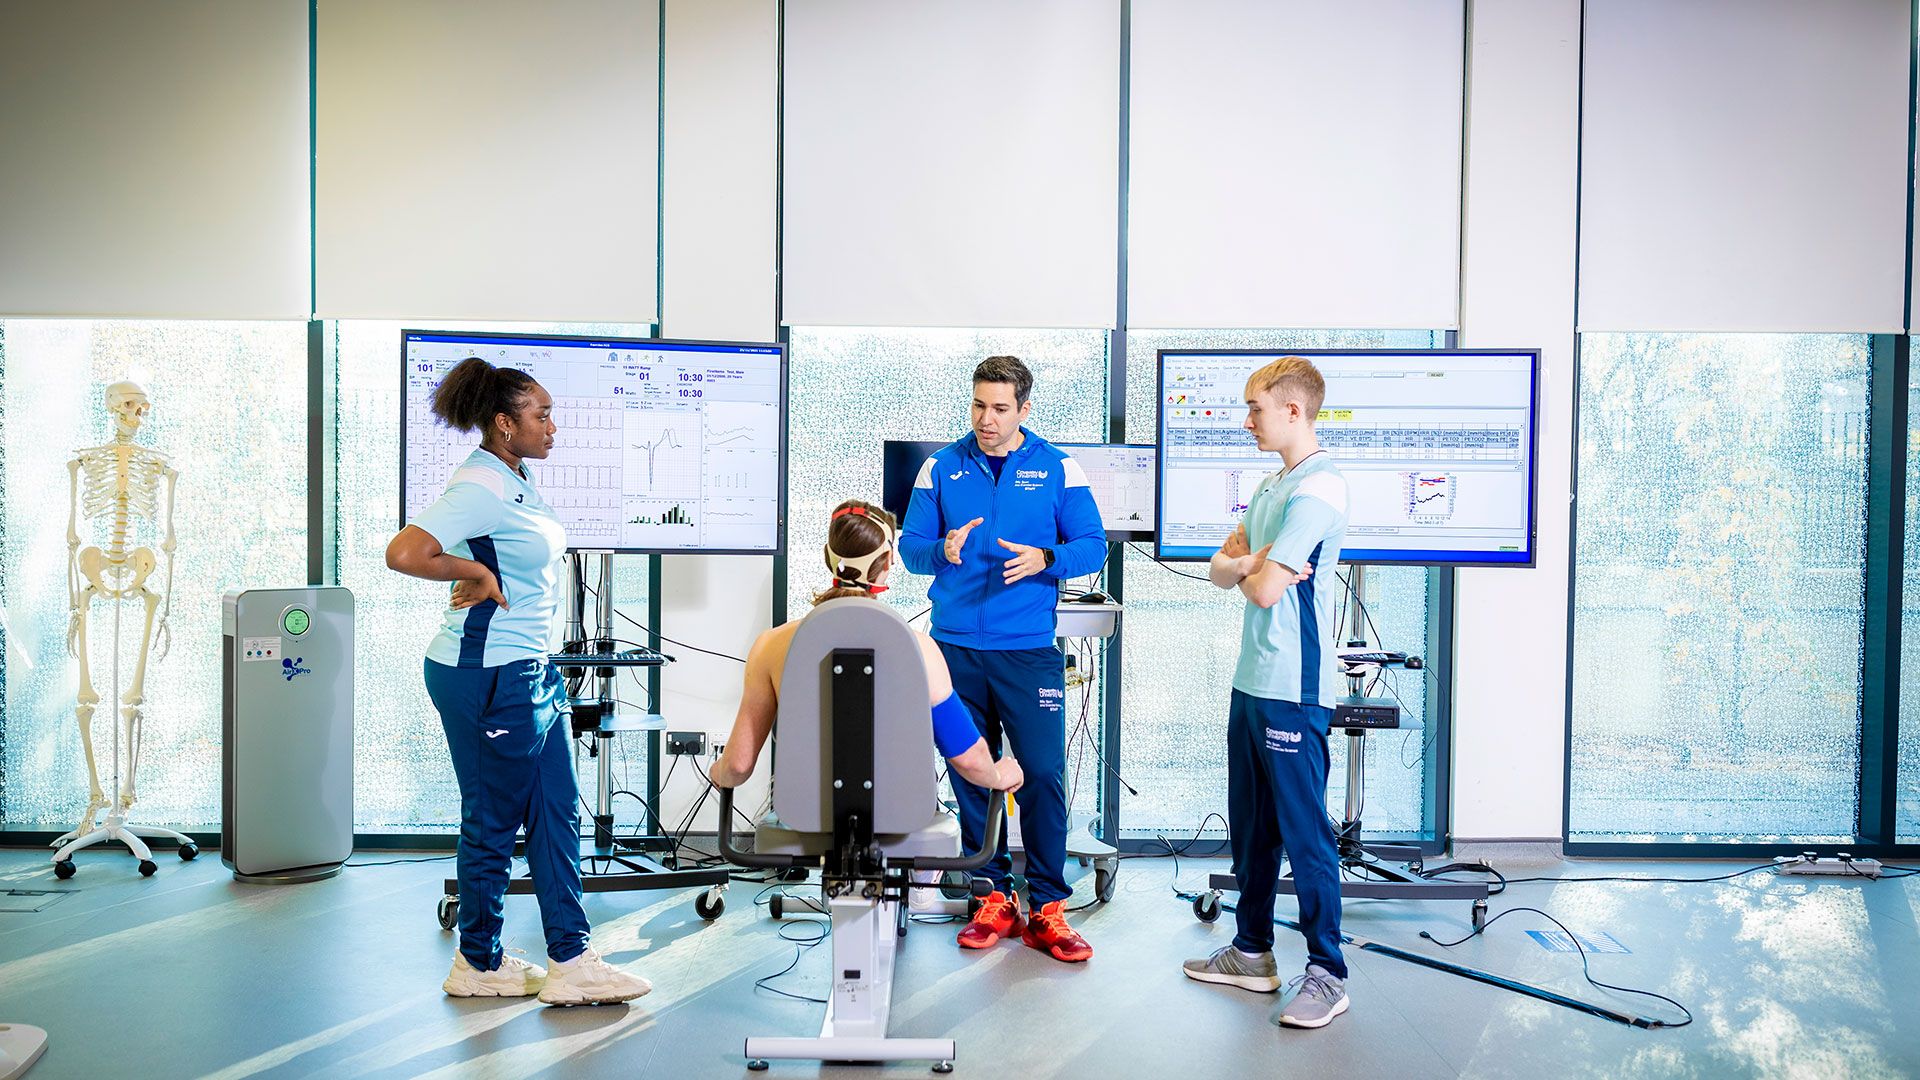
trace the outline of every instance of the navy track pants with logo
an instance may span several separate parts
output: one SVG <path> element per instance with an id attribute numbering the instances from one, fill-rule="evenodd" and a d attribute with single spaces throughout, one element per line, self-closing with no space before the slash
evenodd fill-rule
<path id="1" fill-rule="evenodd" d="M 973 715 L 996 758 L 1008 743 L 1026 778 L 1016 795 L 1031 903 L 1036 907 L 1071 895 L 1064 878 L 1067 813 L 1065 783 L 1064 655 L 1055 647 L 1015 650 L 975 650 L 939 641 L 956 690 Z M 980 850 L 990 799 L 997 795 L 949 771 L 962 825 L 964 850 L 970 853 Z M 1004 829 L 996 858 L 981 870 L 1002 893 L 1010 893 L 1012 863 Z"/>
<path id="2" fill-rule="evenodd" d="M 1343 980 L 1348 973 L 1340 947 L 1341 906 L 1337 848 L 1325 806 L 1331 709 L 1257 697 L 1233 690 L 1228 725 L 1228 811 L 1234 869 L 1238 887 L 1236 947 L 1250 953 L 1269 951 L 1273 946 L 1276 893 L 1283 846 L 1291 868 L 1309 960 Z"/>
<path id="3" fill-rule="evenodd" d="M 461 795 L 462 819 L 457 860 L 460 950 L 475 969 L 492 970 L 500 965 L 502 914 L 517 832 L 526 829 L 526 857 L 543 922 L 548 958 L 569 961 L 586 949 L 590 927 L 582 905 L 577 811 L 579 796 L 570 747 L 570 724 L 560 671 L 544 661 L 528 660 L 491 667 L 461 668 L 426 660 L 425 679 L 430 698 L 440 714 Z"/>

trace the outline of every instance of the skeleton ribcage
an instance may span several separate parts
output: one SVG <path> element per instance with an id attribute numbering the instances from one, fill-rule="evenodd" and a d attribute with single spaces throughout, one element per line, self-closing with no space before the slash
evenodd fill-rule
<path id="1" fill-rule="evenodd" d="M 135 449 L 127 464 L 123 483 L 116 446 L 105 446 L 81 452 L 82 474 L 81 515 L 90 521 L 109 518 L 112 534 L 105 546 L 110 556 L 117 559 L 127 548 L 129 526 L 133 517 L 154 523 L 158 510 L 158 488 L 167 463 L 164 457 L 143 449 Z"/>

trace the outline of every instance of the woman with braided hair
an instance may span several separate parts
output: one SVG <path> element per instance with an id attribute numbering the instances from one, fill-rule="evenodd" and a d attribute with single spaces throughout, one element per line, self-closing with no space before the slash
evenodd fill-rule
<path id="1" fill-rule="evenodd" d="M 878 506 L 861 500 L 847 500 L 834 509 L 824 555 L 834 583 L 814 598 L 815 605 L 844 597 L 872 597 L 885 590 L 887 577 L 896 562 L 897 525 L 892 515 Z M 721 757 L 710 773 L 714 784 L 734 788 L 750 776 L 777 716 L 780 679 L 787 651 L 801 620 L 793 620 L 760 634 L 748 654 L 744 691 L 736 720 Z M 1017 791 L 1025 779 L 1018 763 L 1011 755 L 995 760 L 970 713 L 955 691 L 943 656 L 931 638 L 916 631 L 925 663 L 935 744 L 955 772 L 981 787 L 1008 792 Z"/>
<path id="2" fill-rule="evenodd" d="M 424 658 L 425 688 L 441 717 L 461 795 L 462 819 L 458 851 L 459 947 L 443 989 L 450 997 L 533 997 L 551 1005 L 602 1004 L 630 1000 L 650 991 L 647 980 L 608 964 L 590 946 L 578 861 L 578 791 L 571 758 L 569 708 L 558 671 L 548 661 L 560 586 L 557 564 L 567 548 L 564 527 L 536 489 L 526 459 L 546 459 L 553 443 L 552 398 L 530 375 L 470 356 L 452 369 L 434 392 L 432 408 L 443 423 L 459 431 L 481 431 L 481 444 L 451 476 L 441 497 L 394 536 L 386 552 L 389 568 L 418 578 L 456 583 Z M 504 953 L 501 941 L 502 912 L 517 832 L 526 829 L 526 857 L 542 916 L 549 962 L 545 969 Z"/>

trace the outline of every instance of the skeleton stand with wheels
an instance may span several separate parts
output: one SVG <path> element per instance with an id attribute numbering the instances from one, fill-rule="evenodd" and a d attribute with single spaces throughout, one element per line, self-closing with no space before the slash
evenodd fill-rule
<path id="1" fill-rule="evenodd" d="M 68 464 L 71 494 L 68 535 L 70 616 L 67 651 L 79 661 L 79 686 L 75 710 L 90 778 L 90 799 L 77 827 L 54 842 L 56 875 L 64 880 L 76 872 L 73 853 L 104 841 L 120 841 L 139 859 L 140 873 L 150 876 L 156 868 L 143 837 L 175 840 L 182 859 L 193 859 L 198 849 L 188 837 L 167 828 L 127 825 L 127 814 L 137 798 L 135 784 L 143 732 L 144 681 L 149 657 L 163 659 L 169 643 L 168 619 L 176 542 L 173 524 L 174 496 L 178 475 L 167 455 L 133 442 L 151 406 L 143 388 L 124 380 L 107 387 L 104 398 L 115 428 L 113 442 L 80 450 Z M 92 740 L 92 718 L 101 699 L 93 685 L 89 663 L 88 623 L 91 602 L 98 596 L 112 602 L 112 691 L 121 713 L 111 755 L 113 798 L 102 787 Z M 120 692 L 121 600 L 137 600 L 145 608 L 132 685 Z M 133 545 L 132 534 L 137 520 L 164 531 L 158 555 L 151 548 Z M 106 546 L 81 546 L 80 517 L 110 529 Z M 165 596 L 147 586 L 164 558 Z M 162 480 L 165 485 L 165 517 L 160 514 Z M 95 826 L 102 809 L 106 820 Z"/>

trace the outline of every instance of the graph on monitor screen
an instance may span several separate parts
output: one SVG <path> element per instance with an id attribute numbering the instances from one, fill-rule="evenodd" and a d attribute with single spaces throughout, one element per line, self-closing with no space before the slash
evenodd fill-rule
<path id="1" fill-rule="evenodd" d="M 564 522 L 570 547 L 633 551 L 775 551 L 780 541 L 780 477 L 784 464 L 784 360 L 780 346 L 470 333 L 406 331 L 401 335 L 406 378 L 402 497 L 404 522 L 438 497 L 452 471 L 474 450 L 479 438 L 440 426 L 430 410 L 433 391 L 454 365 L 470 355 L 530 373 L 553 398 L 554 445 L 547 458 L 525 461 L 538 491 Z"/>

